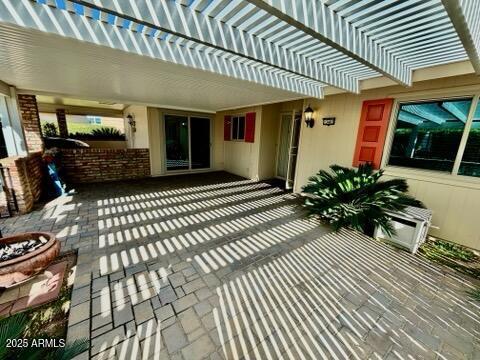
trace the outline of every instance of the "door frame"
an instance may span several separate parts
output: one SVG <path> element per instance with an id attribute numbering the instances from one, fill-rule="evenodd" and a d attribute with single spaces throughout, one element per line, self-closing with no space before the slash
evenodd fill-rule
<path id="1" fill-rule="evenodd" d="M 289 145 L 288 160 L 287 172 L 286 185 L 286 189 L 293 189 L 295 182 L 297 167 L 299 149 L 300 141 L 300 135 L 302 123 L 302 111 L 293 110 L 291 122 L 291 133 Z M 298 139 L 296 156 L 295 161 L 295 171 L 292 179 L 289 179 L 292 163 L 293 163 L 292 158 L 292 154 L 293 142 L 295 134 L 295 120 L 298 114 L 299 116 L 299 120 Z M 291 180 L 292 186 L 290 186 L 289 182 Z"/>
<path id="2" fill-rule="evenodd" d="M 294 113 L 290 111 L 284 111 L 279 113 L 279 125 L 277 133 L 277 141 L 275 167 L 275 178 L 283 180 L 287 181 L 285 180 L 287 179 L 283 177 L 278 175 L 278 169 L 280 153 L 281 138 L 282 126 L 282 117 L 285 115 L 291 115 Z M 291 129 L 291 125 L 293 118 L 293 117 L 291 117 L 290 122 L 290 127 Z M 289 148 L 290 146 L 290 140 L 289 142 Z M 288 169 L 288 165 L 287 163 L 287 167 Z"/>
<path id="3" fill-rule="evenodd" d="M 215 118 L 211 114 L 188 112 L 173 110 L 166 110 L 161 112 L 161 137 L 163 141 L 162 152 L 163 150 L 163 172 L 165 175 L 193 173 L 198 172 L 207 172 L 213 170 L 214 138 L 214 124 Z M 165 121 L 165 117 L 169 115 L 174 116 L 182 116 L 187 118 L 188 130 L 188 143 L 189 147 L 188 151 L 189 169 L 167 170 L 167 159 L 166 142 Z M 192 169 L 191 158 L 191 128 L 190 123 L 192 117 L 197 117 L 209 119 L 210 125 L 210 140 L 209 144 L 210 154 L 210 165 L 208 168 Z"/>
<path id="4" fill-rule="evenodd" d="M 295 117 L 296 114 L 301 114 L 301 111 L 297 109 L 292 109 L 294 110 L 280 112 L 279 117 L 279 124 L 277 136 L 277 147 L 275 165 L 275 178 L 285 181 L 285 185 L 287 189 L 293 188 L 295 180 L 295 175 L 293 179 L 289 179 L 292 181 L 292 186 L 290 187 L 288 183 L 289 178 L 288 178 L 291 166 L 291 151 L 294 133 Z M 290 136 L 288 140 L 287 159 L 287 164 L 286 177 L 279 176 L 278 173 L 279 158 L 280 152 L 280 143 L 282 127 L 281 124 L 283 115 L 290 115 Z M 297 151 L 297 163 L 298 161 L 298 149 Z M 301 128 L 301 122 L 300 125 Z"/>

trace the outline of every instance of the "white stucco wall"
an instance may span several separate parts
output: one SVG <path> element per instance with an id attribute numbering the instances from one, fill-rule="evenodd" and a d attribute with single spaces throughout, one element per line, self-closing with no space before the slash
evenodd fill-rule
<path id="1" fill-rule="evenodd" d="M 147 113 L 147 106 L 131 105 L 124 109 L 125 128 L 125 132 L 128 146 L 128 148 L 148 148 L 149 146 L 148 118 Z M 136 123 L 136 132 L 132 132 L 130 127 L 126 118 L 129 114 L 133 115 Z"/>

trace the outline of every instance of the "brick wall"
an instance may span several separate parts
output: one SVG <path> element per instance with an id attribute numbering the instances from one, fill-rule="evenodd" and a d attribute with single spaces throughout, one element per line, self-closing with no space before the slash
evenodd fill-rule
<path id="1" fill-rule="evenodd" d="M 45 166 L 42 157 L 42 153 L 39 152 L 32 154 L 25 159 L 26 166 L 29 185 L 31 194 L 34 202 L 38 201 L 42 194 L 42 190 L 44 182 L 44 177 L 46 173 Z"/>
<path id="2" fill-rule="evenodd" d="M 128 179 L 143 178 L 151 175 L 149 153 L 149 149 L 106 149 L 84 148 L 82 149 L 62 149 L 62 164 L 68 181 L 72 183 L 86 183 L 103 182 Z"/>
<path id="3" fill-rule="evenodd" d="M 14 210 L 14 196 L 18 205 L 18 213 L 27 213 L 31 211 L 36 201 L 39 200 L 42 194 L 42 187 L 44 178 L 45 170 L 42 158 L 41 152 L 37 152 L 31 154 L 26 157 L 11 157 L 0 159 L 0 162 L 4 168 L 5 178 L 4 191 L 0 197 L 0 207 L 6 208 L 6 200 L 10 203 L 11 209 Z"/>
<path id="4" fill-rule="evenodd" d="M 63 138 L 68 138 L 68 131 L 66 118 L 66 114 L 64 109 L 57 109 L 56 112 L 57 121 L 59 132 L 59 136 Z"/>
<path id="5" fill-rule="evenodd" d="M 22 119 L 22 124 L 24 129 L 25 135 L 25 139 L 27 147 L 28 152 L 35 152 L 43 150 L 43 142 L 40 121 L 36 99 L 35 95 L 19 94 L 18 97 L 18 101 Z"/>

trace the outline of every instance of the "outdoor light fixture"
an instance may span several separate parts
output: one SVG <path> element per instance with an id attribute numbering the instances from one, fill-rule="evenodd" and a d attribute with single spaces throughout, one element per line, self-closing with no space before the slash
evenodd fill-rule
<path id="1" fill-rule="evenodd" d="M 308 105 L 304 112 L 305 116 L 305 122 L 308 128 L 313 128 L 315 121 L 313 118 L 313 116 L 314 110 Z"/>
<path id="2" fill-rule="evenodd" d="M 136 132 L 136 123 L 134 119 L 134 116 L 130 114 L 128 115 L 127 116 L 127 120 L 132 132 Z"/>

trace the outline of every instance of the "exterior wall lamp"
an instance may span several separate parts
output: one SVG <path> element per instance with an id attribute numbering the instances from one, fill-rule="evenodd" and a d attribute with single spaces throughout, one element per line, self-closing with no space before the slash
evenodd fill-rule
<path id="1" fill-rule="evenodd" d="M 313 117 L 314 110 L 308 105 L 304 112 L 305 116 L 305 122 L 307 126 L 307 127 L 312 128 L 314 127 L 315 121 Z"/>
<path id="2" fill-rule="evenodd" d="M 130 114 L 128 116 L 127 114 L 127 119 L 128 123 L 131 128 L 131 130 L 133 133 L 136 132 L 136 121 L 134 120 L 134 116 Z"/>

